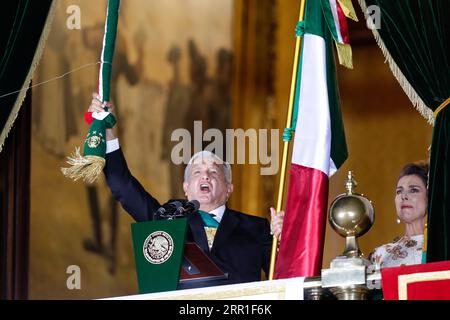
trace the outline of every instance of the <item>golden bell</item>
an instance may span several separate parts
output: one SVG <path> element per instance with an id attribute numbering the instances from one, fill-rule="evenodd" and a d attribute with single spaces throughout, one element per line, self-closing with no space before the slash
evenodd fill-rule
<path id="1" fill-rule="evenodd" d="M 329 215 L 329 222 L 333 229 L 340 235 L 346 238 L 346 247 L 343 254 L 348 257 L 362 257 L 362 253 L 359 249 L 356 238 L 362 236 L 370 229 L 374 222 L 374 209 L 371 201 L 361 194 L 356 193 L 353 191 L 357 184 L 353 177 L 352 172 L 349 170 L 346 185 L 347 192 L 336 197 L 330 206 Z"/>

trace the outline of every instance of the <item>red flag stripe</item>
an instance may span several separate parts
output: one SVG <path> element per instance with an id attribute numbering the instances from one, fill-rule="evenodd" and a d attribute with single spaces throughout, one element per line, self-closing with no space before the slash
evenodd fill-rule
<path id="1" fill-rule="evenodd" d="M 326 174 L 319 170 L 299 165 L 292 164 L 289 185 L 286 208 L 286 215 L 284 219 L 282 237 L 280 240 L 280 253 L 277 260 L 275 274 L 275 279 L 303 276 L 319 276 L 322 265 L 322 257 L 326 220 L 326 216 L 322 213 L 327 211 L 328 183 L 329 178 Z M 282 239 L 296 239 L 299 241 L 285 241 Z"/>

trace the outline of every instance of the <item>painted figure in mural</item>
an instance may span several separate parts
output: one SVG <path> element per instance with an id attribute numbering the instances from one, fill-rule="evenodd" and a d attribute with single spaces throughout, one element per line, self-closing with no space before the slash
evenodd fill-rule
<path id="1" fill-rule="evenodd" d="M 397 216 L 397 223 L 405 223 L 405 235 L 395 238 L 392 243 L 388 243 L 376 248 L 369 256 L 371 261 L 377 269 L 406 265 L 420 264 L 422 260 L 422 250 L 424 238 L 424 230 L 425 218 L 427 210 L 427 200 L 428 163 L 423 162 L 411 163 L 404 166 L 400 173 L 396 188 L 395 201 Z"/>
<path id="2" fill-rule="evenodd" d="M 255 281 L 261 280 L 261 270 L 268 272 L 272 239 L 271 233 L 280 238 L 284 212 L 277 213 L 271 207 L 271 225 L 266 219 L 250 215 L 230 209 L 226 204 L 228 199 L 233 192 L 233 188 L 230 165 L 209 151 L 201 151 L 193 156 L 186 167 L 184 176 L 183 189 L 188 200 L 198 200 L 200 204 L 200 210 L 186 216 L 189 224 L 187 241 L 196 242 L 203 251 L 225 272 L 229 274 L 229 279 L 221 280 L 215 285 Z M 113 195 L 122 205 L 125 210 L 138 222 L 152 220 L 154 212 L 160 208 L 159 202 L 146 191 L 142 186 L 132 175 L 128 167 L 117 138 L 112 130 L 107 130 L 107 148 L 105 174 L 109 186 Z M 104 106 L 95 94 L 88 111 L 93 112 L 100 112 Z"/>
<path id="3" fill-rule="evenodd" d="M 186 118 L 187 112 L 191 97 L 189 86 L 182 84 L 180 77 L 180 67 L 181 49 L 174 45 L 169 51 L 167 55 L 167 61 L 171 64 L 173 71 L 173 76 L 169 83 L 163 128 L 161 143 L 162 146 L 167 145 L 170 140 L 172 132 L 177 129 L 184 127 L 184 119 Z M 183 191 L 179 183 L 184 171 L 183 165 L 176 165 L 170 161 L 171 154 L 170 153 L 172 148 L 166 147 L 162 149 L 161 158 L 169 164 L 169 181 L 170 195 L 175 198 L 179 198 L 183 196 Z"/>
<path id="4" fill-rule="evenodd" d="M 189 72 L 190 79 L 191 97 L 187 116 L 185 119 L 186 123 L 186 127 L 191 134 L 193 134 L 193 125 L 195 120 L 201 120 L 204 129 L 210 128 L 208 116 L 208 112 L 205 97 L 205 91 L 211 80 L 207 74 L 207 62 L 205 57 L 200 52 L 194 40 L 190 39 L 188 42 L 188 53 L 190 65 Z"/>
<path id="5" fill-rule="evenodd" d="M 173 69 L 173 77 L 169 83 L 162 138 L 162 145 L 167 145 L 173 131 L 179 128 L 185 128 L 194 136 L 193 121 L 202 121 L 202 131 L 212 128 L 219 129 L 225 137 L 225 129 L 230 127 L 229 117 L 231 105 L 231 67 L 232 57 L 230 52 L 225 49 L 219 49 L 217 53 L 216 71 L 212 78 L 207 75 L 207 64 L 205 56 L 200 51 L 194 40 L 190 39 L 187 44 L 189 61 L 189 85 L 182 84 L 180 77 L 180 61 L 182 52 L 179 47 L 173 46 L 166 56 Z M 184 167 L 169 162 L 170 178 L 170 193 L 172 197 L 177 198 L 183 196 L 183 191 L 179 182 L 183 175 Z M 162 160 L 170 160 L 170 148 L 162 148 Z M 208 142 L 204 142 L 203 148 Z"/>
<path id="6" fill-rule="evenodd" d="M 215 76 L 205 90 L 205 99 L 207 103 L 208 117 L 211 128 L 216 128 L 220 130 L 225 137 L 226 129 L 230 127 L 231 101 L 232 62 L 232 53 L 224 48 L 218 50 L 216 57 L 216 67 Z"/>
<path id="7" fill-rule="evenodd" d="M 73 78 L 69 76 L 60 81 L 49 82 L 44 86 L 40 86 L 38 90 L 33 90 L 33 108 L 32 119 L 33 137 L 45 148 L 47 152 L 61 158 L 65 157 L 66 145 L 67 141 L 78 133 L 78 129 L 75 122 L 77 110 L 76 103 L 71 97 L 71 91 L 74 84 Z M 45 54 L 47 58 L 41 62 L 39 68 L 36 69 L 36 74 L 32 81 L 37 83 L 46 81 L 53 78 L 62 71 L 66 72 L 71 69 L 71 55 L 64 49 L 70 45 L 66 28 L 53 28 L 49 35 L 46 43 Z M 54 25 L 64 25 L 62 7 L 58 6 L 59 13 L 54 16 Z"/>

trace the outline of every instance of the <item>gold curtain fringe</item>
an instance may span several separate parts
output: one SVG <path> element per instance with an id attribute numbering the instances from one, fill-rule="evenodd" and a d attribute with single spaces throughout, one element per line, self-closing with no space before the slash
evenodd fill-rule
<path id="1" fill-rule="evenodd" d="M 72 179 L 76 182 L 79 178 L 88 183 L 94 183 L 98 178 L 101 174 L 106 162 L 104 158 L 97 156 L 82 156 L 80 152 L 80 148 L 77 147 L 74 154 L 70 157 L 67 158 L 67 163 L 72 166 L 68 168 L 61 168 L 62 173 L 67 177 Z"/>
<path id="2" fill-rule="evenodd" d="M 339 3 L 342 9 L 345 16 L 355 21 L 359 21 L 356 14 L 355 10 L 351 1 L 352 0 L 338 0 Z"/>
<path id="3" fill-rule="evenodd" d="M 372 31 L 375 39 L 382 52 L 385 57 L 394 76 L 397 80 L 404 91 L 414 106 L 419 112 L 427 121 L 430 125 L 434 125 L 434 116 L 433 112 L 423 101 L 411 85 L 402 72 L 391 56 L 379 34 L 375 27 Z M 367 6 L 364 0 L 358 0 L 361 8 L 364 13 L 366 20 L 369 16 L 368 15 Z"/>
<path id="4" fill-rule="evenodd" d="M 352 49 L 350 45 L 348 44 L 341 44 L 337 42 L 335 42 L 339 60 L 339 63 L 345 67 L 349 69 L 353 69 L 352 53 Z"/>
<path id="5" fill-rule="evenodd" d="M 17 117 L 24 100 L 27 92 L 35 69 L 39 63 L 43 53 L 46 44 L 53 20 L 55 13 L 56 1 L 53 1 L 50 7 L 48 15 L 32 62 L 27 76 L 24 82 L 21 90 L 18 96 L 4 127 L 0 135 L 0 153 L 1 153 L 4 143 Z"/>

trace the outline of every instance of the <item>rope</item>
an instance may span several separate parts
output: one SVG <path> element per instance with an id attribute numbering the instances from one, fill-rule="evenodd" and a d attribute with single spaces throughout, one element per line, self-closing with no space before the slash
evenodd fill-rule
<path id="1" fill-rule="evenodd" d="M 60 79 L 70 74 L 91 66 L 96 65 L 101 63 L 99 60 L 98 62 L 86 64 L 79 67 L 71 70 L 63 74 L 47 80 L 33 85 L 28 87 L 27 90 L 33 88 L 50 82 L 55 80 Z M 19 89 L 21 90 L 18 90 L 1 95 L 0 94 L 0 98 L 1 98 L 14 94 L 21 92 L 24 89 Z"/>

